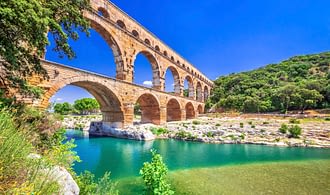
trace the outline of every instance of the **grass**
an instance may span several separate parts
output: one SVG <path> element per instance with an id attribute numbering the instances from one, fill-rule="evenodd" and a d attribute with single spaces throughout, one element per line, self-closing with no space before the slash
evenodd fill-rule
<path id="1" fill-rule="evenodd" d="M 202 168 L 171 172 L 169 176 L 169 179 L 176 194 L 249 194 L 316 194 L 330 194 L 330 183 L 328 182 L 330 178 L 330 160 L 310 160 L 308 161 L 276 162 L 255 164 L 238 165 L 209 168 Z M 124 179 L 119 181 L 120 194 L 143 194 L 143 181 L 139 178 Z"/>

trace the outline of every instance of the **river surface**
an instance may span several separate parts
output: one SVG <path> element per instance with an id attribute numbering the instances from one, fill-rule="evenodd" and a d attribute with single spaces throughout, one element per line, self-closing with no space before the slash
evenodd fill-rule
<path id="1" fill-rule="evenodd" d="M 95 174 L 97 177 L 101 177 L 106 171 L 111 171 L 111 178 L 115 180 L 127 177 L 139 176 L 139 171 L 143 164 L 143 162 L 150 161 L 151 157 L 150 150 L 154 148 L 161 154 L 170 171 L 186 169 L 203 168 L 253 163 L 304 160 L 311 160 L 330 159 L 330 149 L 304 148 L 296 148 L 276 147 L 256 145 L 222 144 L 213 144 L 189 142 L 174 140 L 158 140 L 145 142 L 141 141 L 129 140 L 106 137 L 84 137 L 81 131 L 67 130 L 67 138 L 74 138 L 77 146 L 75 149 L 83 162 L 75 164 L 74 169 L 79 173 L 88 170 Z"/>

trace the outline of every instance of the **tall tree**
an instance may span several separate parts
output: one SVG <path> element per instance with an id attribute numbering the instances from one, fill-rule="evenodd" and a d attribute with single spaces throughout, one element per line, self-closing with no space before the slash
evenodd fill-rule
<path id="1" fill-rule="evenodd" d="M 33 75 L 39 75 L 47 79 L 47 75 L 40 62 L 40 58 L 44 57 L 45 47 L 49 44 L 47 32 L 49 32 L 55 43 L 53 50 L 59 53 L 61 57 L 66 56 L 71 59 L 75 57 L 75 53 L 68 43 L 68 39 L 78 40 L 78 35 L 77 31 L 81 31 L 89 34 L 89 22 L 83 16 L 83 10 L 89 10 L 89 0 L 0 0 L 0 71 L 5 73 L 0 75 L 0 80 L 6 80 L 6 82 L 2 82 L 3 88 L 8 92 L 9 88 L 16 89 L 28 94 L 37 94 L 41 92 L 28 85 L 27 79 Z"/>
<path id="2" fill-rule="evenodd" d="M 93 98 L 85 98 L 77 100 L 74 103 L 74 108 L 82 114 L 87 114 L 91 113 L 96 112 L 100 109 L 100 106 L 98 102 Z"/>

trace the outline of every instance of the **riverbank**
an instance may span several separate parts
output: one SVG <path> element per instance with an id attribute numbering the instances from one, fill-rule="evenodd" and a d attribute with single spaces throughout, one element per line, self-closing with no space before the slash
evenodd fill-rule
<path id="1" fill-rule="evenodd" d="M 178 171 L 170 172 L 169 179 L 173 189 L 175 190 L 176 194 L 264 194 L 330 194 L 330 183 L 328 182 L 330 178 L 330 160 L 308 160 L 306 161 L 299 161 L 258 163 L 241 165 L 234 165 L 218 167 L 190 169 Z M 141 178 L 130 178 L 118 180 L 119 189 L 121 194 L 142 194 L 143 190 L 143 184 Z"/>
<path id="2" fill-rule="evenodd" d="M 176 122 L 170 122 L 161 126 L 157 126 L 150 124 L 142 124 L 129 127 L 125 130 L 125 134 L 129 139 L 134 139 L 134 135 L 138 135 L 141 140 L 141 134 L 145 134 L 151 131 L 155 134 L 155 138 L 160 139 L 177 139 L 189 141 L 194 141 L 207 143 L 230 144 L 253 144 L 277 146 L 302 147 L 315 147 L 330 148 L 330 122 L 328 118 L 298 118 L 263 115 L 250 115 L 227 116 L 217 117 L 216 115 L 201 117 L 191 120 Z M 64 126 L 69 129 L 82 126 L 85 131 L 88 128 L 92 121 L 101 120 L 101 115 L 95 116 L 75 116 L 65 117 L 64 122 Z M 289 127 L 298 125 L 302 130 L 302 134 L 297 138 L 293 138 L 287 133 L 281 133 L 279 130 L 282 124 L 285 124 Z"/>

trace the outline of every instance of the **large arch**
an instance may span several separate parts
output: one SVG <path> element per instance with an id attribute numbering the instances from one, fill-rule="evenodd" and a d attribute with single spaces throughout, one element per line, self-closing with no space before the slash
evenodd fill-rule
<path id="1" fill-rule="evenodd" d="M 87 14 L 86 17 L 90 22 L 91 28 L 95 29 L 102 37 L 106 42 L 112 50 L 116 67 L 116 79 L 121 80 L 126 80 L 128 79 L 125 72 L 126 72 L 125 69 L 126 69 L 122 55 L 122 50 L 119 44 L 118 43 L 107 29 L 99 22 L 93 17 Z"/>
<path id="2" fill-rule="evenodd" d="M 137 99 L 136 104 L 137 102 L 140 106 L 141 114 L 141 123 L 152 123 L 158 125 L 160 124 L 160 104 L 158 100 L 154 95 L 147 93 L 142 95 Z"/>
<path id="3" fill-rule="evenodd" d="M 169 100 L 166 106 L 167 110 L 167 122 L 172 121 L 178 121 L 182 120 L 181 113 L 181 108 L 180 103 L 175 99 L 173 98 Z"/>
<path id="4" fill-rule="evenodd" d="M 184 89 L 184 90 L 188 90 L 188 94 L 187 97 L 192 98 L 194 98 L 195 94 L 194 90 L 194 86 L 192 77 L 189 75 L 187 75 L 184 79 L 183 83 L 185 83 L 186 80 L 188 84 L 188 89 Z"/>
<path id="5" fill-rule="evenodd" d="M 203 114 L 204 113 L 202 105 L 201 104 L 199 105 L 198 106 L 197 108 L 198 114 Z"/>
<path id="6" fill-rule="evenodd" d="M 202 86 L 200 82 L 198 81 L 196 85 L 196 100 L 199 101 L 203 101 L 203 97 L 202 92 L 203 94 L 202 90 Z"/>
<path id="7" fill-rule="evenodd" d="M 88 76 L 84 77 L 78 76 L 73 78 L 69 78 L 52 84 L 52 87 L 46 91 L 41 100 L 39 106 L 45 108 L 48 106 L 50 98 L 58 91 L 64 87 L 68 85 L 73 85 L 84 89 L 94 96 L 97 101 L 98 101 L 100 105 L 100 109 L 103 115 L 103 122 L 107 122 L 110 126 L 118 128 L 123 128 L 125 124 L 124 123 L 124 114 L 120 100 L 115 92 L 103 83 L 89 78 Z"/>
<path id="8" fill-rule="evenodd" d="M 134 64 L 136 59 L 139 54 L 141 54 L 145 57 L 146 57 L 150 64 L 151 64 L 152 70 L 152 88 L 158 90 L 162 90 L 162 87 L 160 81 L 160 68 L 156 59 L 150 52 L 143 50 L 142 50 L 135 55 L 134 60 Z M 136 72 L 135 69 L 134 72 Z"/>
<path id="9" fill-rule="evenodd" d="M 192 103 L 190 102 L 188 102 L 185 107 L 186 113 L 186 119 L 192 119 L 196 117 L 196 115 L 194 107 Z"/>
<path id="10" fill-rule="evenodd" d="M 172 73 L 173 78 L 174 82 L 174 93 L 176 94 L 180 94 L 180 77 L 179 73 L 175 67 L 171 66 L 170 66 L 165 70 L 164 74 L 164 78 L 166 78 L 166 74 L 168 70 Z M 165 87 L 166 85 L 166 84 L 165 82 Z M 166 80 L 164 81 L 166 82 Z"/>

